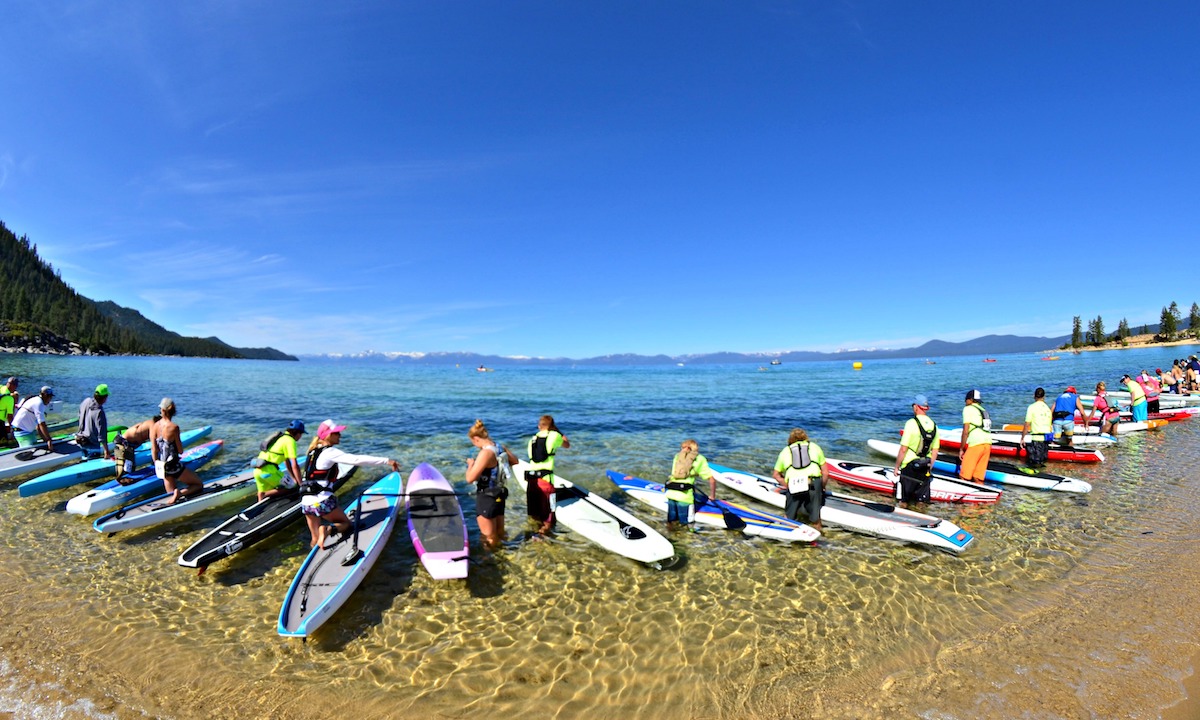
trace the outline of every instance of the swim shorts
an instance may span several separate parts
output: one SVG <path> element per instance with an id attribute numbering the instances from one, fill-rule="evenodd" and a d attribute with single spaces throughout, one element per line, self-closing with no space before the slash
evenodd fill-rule
<path id="1" fill-rule="evenodd" d="M 504 515 L 506 502 L 504 498 L 491 495 L 485 492 L 477 492 L 475 496 L 476 510 L 476 516 L 488 519 L 493 519 Z"/>
<path id="2" fill-rule="evenodd" d="M 316 495 L 306 495 L 301 500 L 301 509 L 303 514 L 317 516 L 327 515 L 337 509 L 338 503 L 336 495 L 329 491 L 324 491 Z"/>
<path id="3" fill-rule="evenodd" d="M 676 522 L 684 524 L 690 524 L 694 522 L 695 514 L 695 506 L 691 503 L 685 503 L 673 500 L 667 500 L 667 522 Z"/>

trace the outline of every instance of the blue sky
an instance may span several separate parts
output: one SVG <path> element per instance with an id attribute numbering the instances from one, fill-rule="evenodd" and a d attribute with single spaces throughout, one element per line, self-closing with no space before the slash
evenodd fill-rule
<path id="1" fill-rule="evenodd" d="M 1200 4 L 1183 2 L 623 2 L 102 2 L 6 3 L 0 30 L 0 221 L 29 238 L 79 293 L 129 306 L 174 331 L 294 352 L 457 351 L 539 356 L 897 347 L 997 333 L 1068 334 L 1073 315 L 1152 324 L 1172 300 L 1187 310 L 1200 296 L 1194 276 L 1200 193 Z"/>

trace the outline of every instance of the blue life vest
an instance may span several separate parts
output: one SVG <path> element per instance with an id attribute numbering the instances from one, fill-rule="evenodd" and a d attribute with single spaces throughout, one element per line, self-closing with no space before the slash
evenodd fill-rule
<path id="1" fill-rule="evenodd" d="M 1077 394 L 1065 392 L 1057 398 L 1053 410 L 1053 417 L 1056 419 L 1066 418 L 1074 415 L 1077 407 Z"/>

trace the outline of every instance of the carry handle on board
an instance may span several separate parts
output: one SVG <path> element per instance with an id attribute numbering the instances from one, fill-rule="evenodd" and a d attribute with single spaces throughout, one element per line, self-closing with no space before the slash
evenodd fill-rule
<path id="1" fill-rule="evenodd" d="M 643 539 L 647 537 L 644 531 L 623 521 L 623 520 L 606 512 L 617 522 L 623 537 L 633 540 Z M 557 492 L 561 492 L 571 494 L 580 499 L 586 501 L 589 493 L 584 492 L 580 488 L 572 486 L 573 487 L 561 487 L 557 488 Z"/>
<path id="2" fill-rule="evenodd" d="M 34 448 L 22 451 L 15 454 L 16 459 L 21 462 L 28 462 L 38 457 L 51 454 L 52 450 L 41 448 Z"/>
<path id="3" fill-rule="evenodd" d="M 364 497 L 368 496 L 391 497 L 408 497 L 409 493 L 394 493 L 370 492 L 369 488 L 360 493 L 355 504 L 356 508 L 352 522 L 352 537 L 350 550 L 341 562 L 342 566 L 350 566 L 361 560 L 364 554 L 358 545 L 360 523 L 359 520 L 362 513 L 362 502 Z M 424 496 L 437 495 L 454 496 L 458 493 L 429 493 Z"/>

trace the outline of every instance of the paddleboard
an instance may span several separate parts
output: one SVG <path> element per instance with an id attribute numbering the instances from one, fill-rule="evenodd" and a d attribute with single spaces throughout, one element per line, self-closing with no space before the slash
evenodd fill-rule
<path id="1" fill-rule="evenodd" d="M 47 451 L 44 442 L 31 447 L 16 448 L 0 454 L 0 480 L 35 473 L 44 473 L 58 466 L 84 458 L 83 450 L 72 440 L 61 441 L 55 440 L 51 451 Z M 109 431 L 109 442 L 119 431 L 116 427 Z"/>
<path id="2" fill-rule="evenodd" d="M 124 530 L 142 528 L 188 516 L 219 505 L 241 499 L 256 492 L 252 468 L 241 472 L 205 482 L 201 493 L 181 498 L 179 502 L 172 503 L 170 493 L 164 493 L 153 498 L 123 507 L 96 520 L 93 525 L 96 531 L 109 534 Z"/>
<path id="3" fill-rule="evenodd" d="M 1161 393 L 1159 397 L 1159 408 L 1164 409 L 1174 409 L 1200 406 L 1200 395 L 1182 395 L 1171 393 Z M 1121 401 L 1123 405 L 1128 405 L 1132 399 L 1129 391 L 1113 390 L 1106 390 L 1107 396 Z M 1078 396 L 1084 405 L 1091 406 L 1095 400 L 1095 394 L 1082 394 Z"/>
<path id="4" fill-rule="evenodd" d="M 1090 436 L 1113 437 L 1126 434 L 1156 429 L 1165 423 L 1161 421 L 1137 422 L 1118 422 L 1115 433 L 1111 434 L 1101 433 L 1100 426 L 1101 422 L 1098 418 L 1089 425 L 1083 424 L 1083 419 L 1076 414 L 1073 430 L 1074 435 L 1079 436 L 1086 435 Z M 1020 433 L 1025 425 L 1012 423 L 1003 425 L 1003 430 Z M 1026 433 L 1027 440 L 1033 433 Z"/>
<path id="5" fill-rule="evenodd" d="M 64 488 L 80 483 L 115 475 L 115 461 L 101 457 L 85 461 L 75 465 L 50 472 L 21 484 L 18 488 L 20 497 L 26 497 Z M 187 447 L 212 433 L 212 425 L 182 432 L 180 438 L 182 444 Z M 151 451 L 149 441 L 139 445 L 135 452 L 136 465 L 151 464 Z"/>
<path id="6" fill-rule="evenodd" d="M 1013 485 L 1034 489 L 1081 493 L 1091 492 L 1092 486 L 1085 481 L 1051 473 L 1022 468 L 1007 463 L 991 460 L 985 475 L 986 482 Z M 957 456 L 942 454 L 933 463 L 934 471 L 957 475 L 959 468 Z M 869 448 L 888 457 L 895 458 L 899 451 L 899 443 L 870 439 L 867 443 Z"/>
<path id="7" fill-rule="evenodd" d="M 836 460 L 827 458 L 826 465 L 829 477 L 839 482 L 888 494 L 894 497 L 897 495 L 898 478 L 893 468 L 863 463 Z M 985 485 L 960 479 L 954 476 L 932 474 L 930 486 L 930 497 L 931 501 L 973 503 L 996 503 L 999 499 L 1003 491 Z"/>
<path id="8" fill-rule="evenodd" d="M 112 480 L 74 497 L 67 502 L 66 509 L 68 513 L 86 516 L 107 510 L 165 487 L 162 480 L 156 476 L 154 466 L 148 463 L 123 477 L 121 481 Z M 196 471 L 208 463 L 223 446 L 223 440 L 216 440 L 187 448 L 179 460 L 186 468 Z"/>
<path id="9" fill-rule="evenodd" d="M 925 545 L 955 553 L 962 552 L 973 540 L 971 533 L 944 519 L 887 504 L 869 501 L 843 494 L 826 491 L 821 513 L 822 523 L 877 537 L 911 543 Z M 717 465 L 710 464 L 718 482 L 765 503 L 783 509 L 787 499 L 775 489 L 779 487 L 774 479 Z"/>
<path id="10" fill-rule="evenodd" d="M 77 421 L 73 420 L 64 420 L 49 425 L 48 428 L 54 443 L 65 441 L 72 441 L 75 436 L 75 432 L 60 432 L 65 430 L 69 430 L 77 427 Z M 40 441 L 29 446 L 10 447 L 5 449 L 0 449 L 0 457 L 11 454 L 28 450 L 44 442 Z M 116 431 L 124 432 L 127 426 L 114 426 L 110 428 L 109 436 L 110 442 Z"/>
<path id="11" fill-rule="evenodd" d="M 633 560 L 654 566 L 675 556 L 672 543 L 651 526 L 622 508 L 602 497 L 568 481 L 556 474 L 556 518 L 567 528 L 605 549 Z M 526 465 L 521 462 L 512 469 L 519 485 L 523 491 L 527 486 L 524 474 Z"/>
<path id="12" fill-rule="evenodd" d="M 1092 463 L 1104 461 L 1104 455 L 1099 449 L 1053 446 L 1048 449 L 1048 459 L 1063 462 Z M 1025 450 L 1019 447 L 1019 442 L 993 441 L 991 451 L 992 456 L 1025 457 Z M 939 428 L 939 440 L 942 448 L 958 450 L 960 446 L 961 431 L 950 431 Z"/>
<path id="13" fill-rule="evenodd" d="M 179 565 L 203 570 L 210 564 L 247 548 L 303 518 L 298 487 L 294 492 L 268 497 L 249 506 L 209 532 L 182 553 L 178 560 Z M 357 470 L 356 466 L 339 464 L 338 476 L 333 488 L 334 492 L 341 488 Z"/>
<path id="14" fill-rule="evenodd" d="M 348 534 L 335 536 L 324 544 L 311 550 L 289 587 L 279 614 L 277 630 L 281 636 L 308 637 L 339 609 L 358 587 L 378 558 L 393 531 L 399 509 L 402 490 L 401 475 L 393 472 L 376 482 L 347 508 L 347 513 L 354 521 L 355 530 Z"/>
<path id="15" fill-rule="evenodd" d="M 1095 433 L 1091 434 L 1082 433 L 1072 439 L 1075 446 L 1101 447 L 1116 444 L 1119 440 L 1110 434 Z M 1016 431 L 993 429 L 991 433 L 993 444 L 1001 443 L 1019 446 L 1021 439 L 1020 427 Z"/>
<path id="16" fill-rule="evenodd" d="M 466 579 L 468 572 L 469 546 L 466 523 L 454 489 L 434 467 L 426 463 L 422 463 L 413 470 L 408 479 L 405 499 L 409 535 L 421 563 L 434 579 Z"/>
<path id="17" fill-rule="evenodd" d="M 739 504 L 705 497 L 697 497 L 698 501 L 695 510 L 695 521 L 701 524 L 728 529 L 739 529 L 748 535 L 768 538 L 785 542 L 815 542 L 822 534 L 814 528 L 769 513 L 761 512 Z M 639 478 L 625 475 L 609 470 L 608 477 L 622 490 L 639 501 L 665 514 L 667 510 L 667 502 L 664 485 Z"/>

